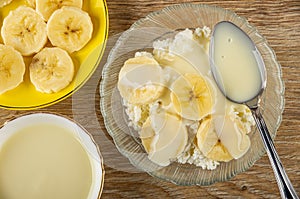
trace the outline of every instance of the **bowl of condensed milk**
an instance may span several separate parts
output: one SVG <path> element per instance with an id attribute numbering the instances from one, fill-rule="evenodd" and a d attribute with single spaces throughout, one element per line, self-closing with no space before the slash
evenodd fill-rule
<path id="1" fill-rule="evenodd" d="M 19 117 L 4 124 L 0 130 L 0 198 L 19 199 L 19 198 L 28 199 L 66 199 L 70 198 L 75 199 L 93 199 L 100 198 L 103 186 L 104 176 L 103 161 L 98 147 L 91 136 L 83 127 L 69 119 L 62 116 L 46 113 L 36 113 Z"/>

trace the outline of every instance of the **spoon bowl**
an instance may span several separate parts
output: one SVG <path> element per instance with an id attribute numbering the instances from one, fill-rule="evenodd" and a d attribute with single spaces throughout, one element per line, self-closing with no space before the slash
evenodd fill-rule
<path id="1" fill-rule="evenodd" d="M 278 185 L 280 192 L 282 198 L 288 198 L 299 199 L 282 165 L 267 127 L 260 111 L 260 103 L 261 95 L 266 87 L 266 69 L 261 55 L 254 43 L 246 33 L 237 26 L 228 21 L 222 21 L 214 26 L 210 44 L 210 50 L 209 52 L 211 69 L 214 78 L 219 88 L 226 98 L 233 102 L 247 105 L 251 111 L 262 139 L 273 169 Z"/>

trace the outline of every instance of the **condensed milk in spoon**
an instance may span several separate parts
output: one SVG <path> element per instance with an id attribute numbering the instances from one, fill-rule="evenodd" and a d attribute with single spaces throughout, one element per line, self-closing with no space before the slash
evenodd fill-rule
<path id="1" fill-rule="evenodd" d="M 294 189 L 281 163 L 266 125 L 260 111 L 260 97 L 266 86 L 266 71 L 264 63 L 260 53 L 253 42 L 247 34 L 233 23 L 226 21 L 222 21 L 215 25 L 210 44 L 210 62 L 212 73 L 217 84 L 222 93 L 231 101 L 238 103 L 247 105 L 251 111 L 256 123 L 275 174 L 276 178 L 282 198 L 298 198 L 297 194 Z"/>

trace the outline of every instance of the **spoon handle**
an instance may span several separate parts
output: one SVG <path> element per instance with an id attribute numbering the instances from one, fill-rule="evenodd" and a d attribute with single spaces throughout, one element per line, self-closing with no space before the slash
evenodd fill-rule
<path id="1" fill-rule="evenodd" d="M 270 161 L 275 175 L 280 192 L 282 198 L 285 199 L 299 199 L 286 173 L 277 153 L 274 145 L 264 120 L 258 108 L 253 108 L 251 110 L 256 123 L 262 139 Z"/>

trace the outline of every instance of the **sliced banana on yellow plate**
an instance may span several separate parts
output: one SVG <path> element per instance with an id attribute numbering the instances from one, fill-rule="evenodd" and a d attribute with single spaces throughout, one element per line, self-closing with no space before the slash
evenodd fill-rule
<path id="1" fill-rule="evenodd" d="M 181 76 L 176 80 L 174 82 L 171 86 L 171 99 L 175 109 L 179 115 L 180 115 L 184 118 L 192 120 L 200 120 L 209 114 L 211 114 L 214 102 L 213 90 L 212 90 L 209 82 L 203 77 L 198 74 L 194 73 L 188 73 Z"/>
<path id="2" fill-rule="evenodd" d="M 30 73 L 30 79 L 31 81 L 38 91 L 45 93 L 50 93 L 57 92 L 69 85 L 73 78 L 74 74 L 74 67 L 73 62 L 71 58 L 67 52 L 57 47 L 51 48 L 45 48 L 34 56 L 31 63 L 29 67 Z"/>
<path id="3" fill-rule="evenodd" d="M 36 7 L 36 0 L 26 0 L 27 3 L 30 8 L 31 6 L 34 10 Z"/>
<path id="4" fill-rule="evenodd" d="M 13 1 L 11 0 L 1 0 L 0 3 L 0 8 L 1 8 L 11 3 Z"/>
<path id="5" fill-rule="evenodd" d="M 20 110 L 27 110 L 40 108 L 54 104 L 68 97 L 78 90 L 86 81 L 94 71 L 106 45 L 107 33 L 108 29 L 107 8 L 105 1 L 99 0 L 4 0 L 0 0 L 0 43 L 6 46 L 10 46 L 20 53 L 24 60 L 25 66 L 25 75 L 22 69 L 14 81 L 11 80 L 13 76 L 7 77 L 6 71 L 10 68 L 18 70 L 14 65 L 19 60 L 18 56 L 4 68 L 0 67 L 0 108 Z M 45 58 L 44 51 L 45 47 L 50 48 L 58 47 L 66 52 L 60 53 L 48 54 L 49 58 Z M 55 67 L 55 63 L 70 66 L 63 69 L 60 67 Z M 2 56 L 4 52 L 1 46 L 1 59 L 11 57 L 11 55 Z M 47 64 L 47 67 L 42 71 L 38 64 Z M 61 72 L 65 78 L 64 80 L 59 80 L 58 77 Z M 56 62 L 54 58 L 58 54 L 64 54 L 64 56 L 60 56 Z M 50 71 L 56 71 L 50 76 Z M 8 63 L 4 60 L 0 61 L 4 63 Z M 38 62 L 34 57 L 40 59 Z M 69 73 L 63 74 L 65 70 Z M 42 78 L 42 74 L 47 75 Z M 74 69 L 73 60 L 75 65 L 75 71 Z M 66 53 L 69 54 L 67 59 Z M 48 78 L 48 82 L 44 81 Z"/>
<path id="6" fill-rule="evenodd" d="M 25 73 L 25 64 L 22 55 L 12 47 L 0 44 L 0 94 L 1 94 L 16 87 L 22 82 L 23 82 L 23 77 Z"/>
<path id="7" fill-rule="evenodd" d="M 70 53 L 77 51 L 83 48 L 89 41 L 92 37 L 93 29 L 93 24 L 90 17 L 88 13 L 76 7 L 65 6 L 60 9 L 56 10 L 51 16 L 48 21 L 47 26 L 47 31 L 48 37 L 52 45 L 64 49 Z"/>
<path id="8" fill-rule="evenodd" d="M 33 9 L 25 6 L 21 6 L 16 9 L 10 12 L 8 16 L 4 19 L 2 28 L 1 29 L 1 35 L 5 44 L 13 47 L 20 52 L 23 56 L 28 56 L 38 52 L 43 48 L 47 41 L 47 37 L 46 24 L 40 15 Z"/>
<path id="9" fill-rule="evenodd" d="M 133 58 L 126 61 L 120 71 L 119 75 L 118 88 L 122 97 L 127 101 L 133 104 L 146 104 L 152 102 L 157 99 L 163 94 L 164 88 L 163 70 L 155 60 L 156 59 L 145 56 L 141 56 Z"/>
<path id="10" fill-rule="evenodd" d="M 82 0 L 36 0 L 35 3 L 37 12 L 41 14 L 45 20 L 45 21 L 49 21 L 48 20 L 55 10 L 62 8 L 64 6 L 71 6 L 75 7 L 82 8 L 82 4 L 83 4 Z M 32 3 L 33 3 L 33 0 L 26 0 L 28 1 Z"/>

